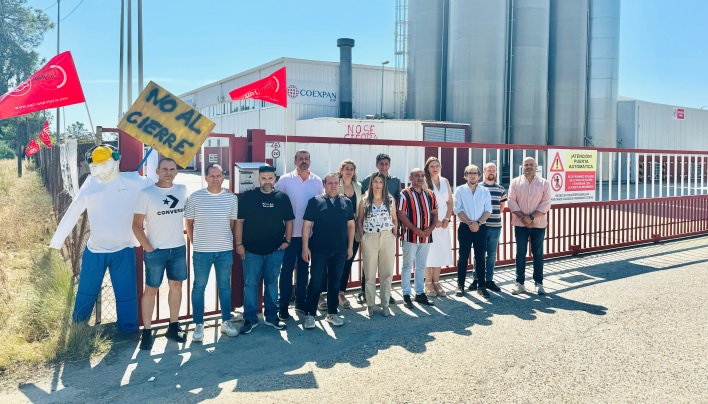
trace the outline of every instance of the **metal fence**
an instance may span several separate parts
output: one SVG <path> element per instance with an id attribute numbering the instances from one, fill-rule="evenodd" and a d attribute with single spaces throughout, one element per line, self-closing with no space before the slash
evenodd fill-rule
<path id="1" fill-rule="evenodd" d="M 708 233 L 708 193 L 706 167 L 708 152 L 627 149 L 589 148 L 598 152 L 596 202 L 553 205 L 548 215 L 549 223 L 544 244 L 544 255 L 548 259 Z M 525 156 L 533 156 L 542 165 L 548 162 L 548 149 L 585 149 L 575 147 L 424 142 L 370 139 L 366 140 L 272 135 L 259 130 L 249 132 L 249 154 L 252 161 L 266 161 L 277 167 L 281 176 L 293 162 L 289 160 L 297 149 L 310 149 L 312 157 L 312 171 L 322 176 L 346 158 L 356 157 L 359 176 L 366 176 L 364 166 L 374 167 L 375 156 L 380 153 L 403 155 L 438 156 L 443 167 L 442 175 L 458 186 L 465 166 L 472 163 L 481 166 L 492 160 L 500 167 L 500 182 L 505 184 L 518 174 L 517 167 Z M 511 224 L 511 212 L 507 209 L 502 213 L 504 226 L 497 251 L 497 265 L 509 265 L 515 262 L 516 242 Z M 242 304 L 243 276 L 240 258 L 235 253 L 232 281 L 232 303 L 237 307 Z M 406 158 L 404 162 L 393 162 L 394 172 L 407 186 L 409 169 L 422 166 L 424 162 Z M 183 290 L 187 291 L 179 318 L 190 318 L 191 262 L 188 258 L 189 277 Z M 348 287 L 360 287 L 361 261 L 359 254 L 354 264 Z M 453 244 L 450 252 L 453 262 L 457 261 L 457 221 L 454 216 L 450 228 Z M 394 280 L 400 280 L 401 254 L 397 245 Z M 218 295 L 214 284 L 214 304 L 207 307 L 208 315 L 218 314 Z M 281 149 L 280 158 L 272 158 L 267 153 L 276 143 Z M 157 309 L 154 322 L 167 322 L 164 310 Z M 142 289 L 142 259 L 138 258 L 138 289 Z M 443 268 L 443 273 L 455 273 L 456 267 Z M 472 269 L 471 256 L 467 268 Z"/>

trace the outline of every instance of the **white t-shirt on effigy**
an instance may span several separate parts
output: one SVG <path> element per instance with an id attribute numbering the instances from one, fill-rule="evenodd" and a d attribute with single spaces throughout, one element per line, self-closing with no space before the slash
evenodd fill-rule
<path id="1" fill-rule="evenodd" d="M 145 230 L 147 238 L 153 248 L 166 249 L 180 247 L 185 245 L 184 228 L 184 208 L 187 198 L 187 189 L 185 185 L 175 184 L 169 188 L 162 188 L 155 185 L 145 188 L 139 193 L 134 213 L 145 215 Z"/>
<path id="2" fill-rule="evenodd" d="M 72 230 L 83 212 L 87 210 L 90 229 L 90 236 L 86 247 L 93 253 L 110 253 L 119 251 L 125 248 L 139 246 L 132 230 L 132 224 L 135 205 L 139 192 L 144 188 L 155 183 L 134 172 L 122 172 L 114 179 L 106 183 L 102 183 L 91 176 L 86 179 L 79 192 L 62 219 L 50 243 L 50 247 L 60 249 L 68 235 Z"/>

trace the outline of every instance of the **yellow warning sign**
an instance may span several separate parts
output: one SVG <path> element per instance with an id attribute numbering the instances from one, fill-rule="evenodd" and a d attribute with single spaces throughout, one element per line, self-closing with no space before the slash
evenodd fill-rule
<path id="1" fill-rule="evenodd" d="M 560 152 L 556 152 L 555 158 L 554 159 L 550 166 L 549 171 L 552 172 L 561 172 L 565 171 L 564 168 L 561 157 L 560 156 Z"/>

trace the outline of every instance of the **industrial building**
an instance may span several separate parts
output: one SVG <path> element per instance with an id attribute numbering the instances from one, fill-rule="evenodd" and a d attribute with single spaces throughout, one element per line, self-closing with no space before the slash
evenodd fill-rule
<path id="1" fill-rule="evenodd" d="M 179 97 L 217 123 L 214 131 L 244 137 L 248 129 L 260 128 L 271 134 L 307 136 L 474 142 L 478 143 L 674 149 L 707 149 L 708 111 L 654 104 L 636 100 L 618 101 L 620 0 L 397 0 L 395 67 L 354 64 L 356 53 L 354 39 L 340 38 L 336 43 L 340 52 L 340 62 L 280 58 L 186 93 Z M 230 101 L 228 92 L 267 76 L 283 67 L 287 67 L 288 109 L 258 100 Z M 685 112 L 685 120 L 672 119 L 671 112 L 678 108 Z M 212 140 L 206 147 L 225 147 L 222 141 Z M 500 163 L 508 174 L 508 156 L 503 156 Z M 220 152 L 211 150 L 212 160 Z M 335 154 L 326 154 L 330 161 Z"/>

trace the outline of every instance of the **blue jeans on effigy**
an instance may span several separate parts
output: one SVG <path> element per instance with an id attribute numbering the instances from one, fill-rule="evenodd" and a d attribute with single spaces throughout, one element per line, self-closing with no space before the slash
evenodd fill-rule
<path id="1" fill-rule="evenodd" d="M 204 315 L 205 303 L 204 294 L 212 265 L 215 269 L 216 281 L 219 293 L 219 299 L 222 321 L 227 321 L 231 319 L 231 273 L 233 261 L 233 254 L 232 250 L 217 252 L 193 252 L 193 262 L 194 278 L 192 292 L 193 317 L 194 323 L 199 324 L 204 322 Z"/>
<path id="2" fill-rule="evenodd" d="M 404 241 L 402 242 L 403 258 L 403 263 L 401 269 L 401 284 L 403 295 L 411 295 L 411 273 L 415 261 L 415 270 L 414 275 L 415 289 L 416 295 L 424 294 L 424 277 L 427 258 L 431 243 L 415 243 Z"/>
<path id="3" fill-rule="evenodd" d="M 125 333 L 133 333 L 138 331 L 138 308 L 136 278 L 136 261 L 134 248 L 130 247 L 111 253 L 93 253 L 88 248 L 84 250 L 78 287 L 72 319 L 76 322 L 86 321 L 90 317 L 102 286 L 106 268 L 108 268 L 115 296 L 117 317 L 119 329 Z"/>
<path id="4" fill-rule="evenodd" d="M 485 277 L 487 282 L 493 281 L 494 267 L 495 268 L 497 247 L 501 232 L 502 227 L 491 227 L 487 224 L 486 249 Z M 476 271 L 473 271 L 473 279 L 477 281 L 477 276 Z"/>
<path id="5" fill-rule="evenodd" d="M 244 284 L 244 320 L 254 323 L 258 322 L 257 312 L 258 308 L 258 289 L 261 278 L 264 282 L 264 320 L 271 322 L 277 320 L 278 308 L 277 302 L 278 296 L 278 279 L 284 254 L 284 250 L 279 249 L 267 255 L 261 255 L 246 251 L 246 256 L 243 262 Z"/>
<path id="6" fill-rule="evenodd" d="M 531 228 L 520 226 L 514 226 L 517 253 L 515 262 L 516 264 L 516 282 L 523 284 L 525 280 L 526 257 L 528 249 L 528 240 L 531 239 L 531 251 L 533 258 L 533 279 L 537 285 L 543 285 L 543 243 L 545 235 L 545 228 Z"/>

